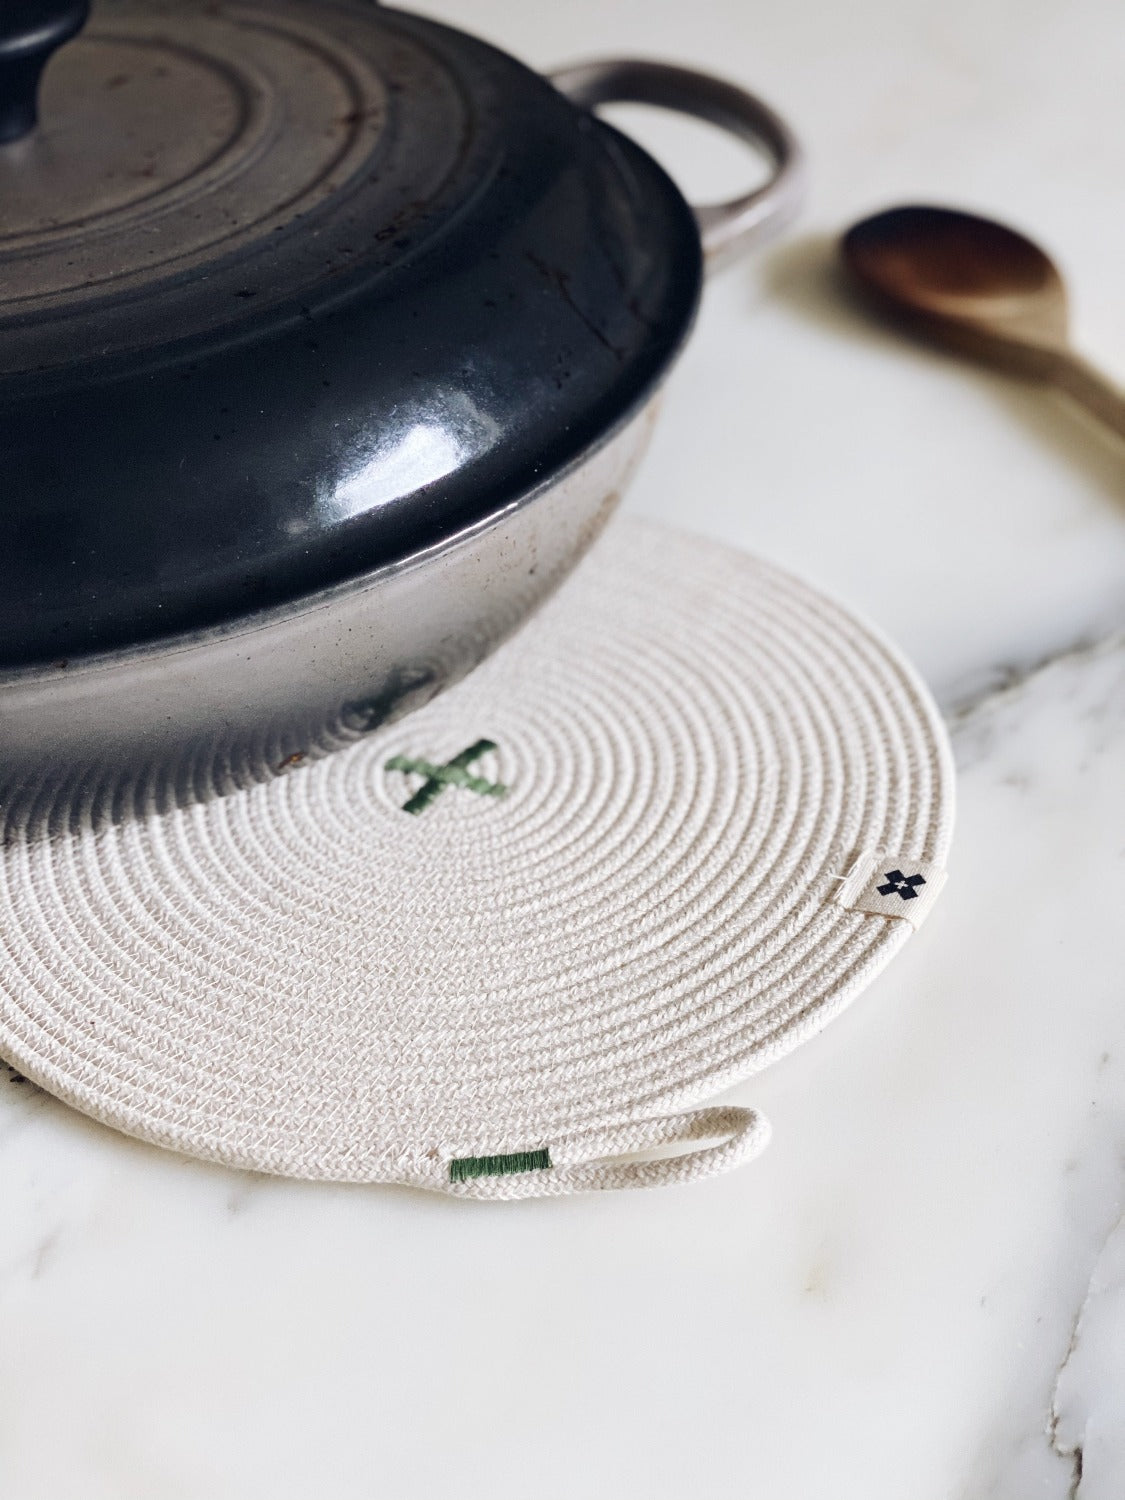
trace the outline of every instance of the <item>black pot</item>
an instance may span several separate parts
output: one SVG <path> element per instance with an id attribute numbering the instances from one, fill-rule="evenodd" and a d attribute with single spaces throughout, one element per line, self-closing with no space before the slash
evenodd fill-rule
<path id="1" fill-rule="evenodd" d="M 522 620 L 578 559 L 612 508 L 648 433 L 653 395 L 691 328 L 706 254 L 734 253 L 789 216 L 799 192 L 798 152 L 785 126 L 757 100 L 715 79 L 652 63 L 599 63 L 543 78 L 488 45 L 430 21 L 362 0 L 102 0 L 88 26 L 49 63 L 35 127 L 38 76 L 51 50 L 82 27 L 86 5 L 27 1 L 0 9 L 0 437 L 5 482 L 0 517 L 0 784 L 196 779 L 203 763 L 255 775 L 378 726 L 461 677 Z M 739 202 L 693 212 L 657 163 L 588 109 L 610 97 L 664 104 L 712 119 L 765 148 L 775 168 L 769 184 Z"/>

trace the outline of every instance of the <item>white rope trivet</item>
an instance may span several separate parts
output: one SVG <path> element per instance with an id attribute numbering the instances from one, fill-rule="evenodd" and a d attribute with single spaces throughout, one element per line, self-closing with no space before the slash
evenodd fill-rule
<path id="1" fill-rule="evenodd" d="M 309 1178 L 406 1183 L 472 1197 L 506 1198 L 692 1180 L 726 1170 L 758 1154 L 769 1127 L 750 1109 L 696 1107 L 813 1035 L 874 976 L 909 937 L 941 888 L 952 820 L 952 772 L 940 719 L 912 671 L 878 634 L 800 582 L 745 555 L 648 524 L 619 520 L 540 616 L 468 679 L 421 710 L 343 750 L 219 799 L 114 822 L 85 821 L 47 838 L 10 826 L 0 864 L 0 1053 L 34 1081 L 99 1119 L 146 1140 L 233 1165 Z"/>

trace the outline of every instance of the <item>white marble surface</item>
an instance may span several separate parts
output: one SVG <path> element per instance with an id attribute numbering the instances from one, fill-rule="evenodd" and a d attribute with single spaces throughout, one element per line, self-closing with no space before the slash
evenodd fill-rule
<path id="1" fill-rule="evenodd" d="M 959 825 L 948 892 L 926 928 L 856 1007 L 811 1045 L 736 1093 L 772 1115 L 775 1141 L 761 1161 L 728 1179 L 656 1193 L 482 1207 L 402 1192 L 294 1185 L 201 1166 L 119 1138 L 0 1074 L 0 1498 L 6 1500 L 286 1500 L 290 1497 L 627 1500 L 755 1495 L 794 1500 L 1121 1500 L 1125 1480 L 1125 454 L 1056 400 L 898 343 L 840 302 L 825 271 L 826 239 L 856 215 L 903 198 L 955 201 L 999 211 L 1043 237 L 1074 279 L 1077 333 L 1089 352 L 1125 376 L 1121 94 L 1125 9 L 1110 0 L 975 0 L 765 4 L 763 0 L 578 0 L 550 9 L 526 0 L 427 0 L 424 9 L 486 33 L 539 65 L 617 49 L 671 56 L 742 77 L 788 112 L 807 139 L 816 177 L 808 214 L 785 243 L 711 286 L 696 338 L 668 391 L 664 423 L 629 505 L 767 552 L 811 575 L 882 622 L 911 650 L 949 711 L 962 780 Z M 690 186 L 729 184 L 742 163 L 699 132 L 659 127 L 653 137 Z"/>

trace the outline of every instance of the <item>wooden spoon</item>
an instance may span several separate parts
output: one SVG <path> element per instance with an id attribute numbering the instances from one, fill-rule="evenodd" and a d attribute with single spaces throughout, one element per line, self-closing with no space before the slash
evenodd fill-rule
<path id="1" fill-rule="evenodd" d="M 1125 438 L 1125 394 L 1074 352 L 1069 342 L 1066 289 L 1059 270 L 1039 246 L 1002 224 L 965 213 L 935 207 L 909 206 L 889 210 L 854 224 L 841 241 L 842 259 L 857 282 L 881 307 L 927 337 L 1016 374 L 1056 385 L 1120 437 Z"/>

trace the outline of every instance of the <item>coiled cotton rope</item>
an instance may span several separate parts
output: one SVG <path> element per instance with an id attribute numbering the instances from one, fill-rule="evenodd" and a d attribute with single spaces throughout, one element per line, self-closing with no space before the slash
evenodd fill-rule
<path id="1" fill-rule="evenodd" d="M 939 887 L 952 825 L 952 772 L 942 725 L 917 676 L 877 633 L 799 581 L 741 553 L 637 521 L 619 520 L 536 620 L 468 679 L 421 710 L 339 752 L 220 799 L 120 823 L 10 839 L 0 862 L 0 1053 L 35 1081 L 92 1116 L 146 1140 L 225 1163 L 308 1178 L 405 1183 L 473 1197 L 515 1197 L 691 1179 L 730 1168 L 760 1151 L 769 1129 L 751 1109 L 695 1107 L 811 1036 L 865 986 L 911 934 Z M 692 1149 L 638 1162 L 678 1142 Z"/>

